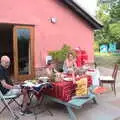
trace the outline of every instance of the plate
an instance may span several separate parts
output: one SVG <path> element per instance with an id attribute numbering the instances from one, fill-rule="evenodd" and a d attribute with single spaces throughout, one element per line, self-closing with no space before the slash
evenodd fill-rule
<path id="1" fill-rule="evenodd" d="M 46 77 L 40 77 L 37 79 L 42 80 L 46 80 L 47 79 L 48 80 L 50 78 Z"/>
<path id="2" fill-rule="evenodd" d="M 73 81 L 72 78 L 64 78 L 64 81 Z"/>
<path id="3" fill-rule="evenodd" d="M 34 84 L 30 82 L 27 82 L 25 83 L 21 86 L 28 87 L 34 87 L 35 84 Z"/>

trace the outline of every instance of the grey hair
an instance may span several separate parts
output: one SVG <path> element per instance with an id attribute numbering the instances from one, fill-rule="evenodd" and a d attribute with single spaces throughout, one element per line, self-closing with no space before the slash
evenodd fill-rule
<path id="1" fill-rule="evenodd" d="M 2 56 L 1 58 L 1 62 L 4 61 L 10 61 L 10 58 L 7 56 Z"/>

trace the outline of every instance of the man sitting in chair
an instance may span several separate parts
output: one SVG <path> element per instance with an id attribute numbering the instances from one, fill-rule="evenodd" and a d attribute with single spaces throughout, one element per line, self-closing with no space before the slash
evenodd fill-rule
<path id="1" fill-rule="evenodd" d="M 20 85 L 13 85 L 12 81 L 10 79 L 8 74 L 8 70 L 7 70 L 10 64 L 10 58 L 7 56 L 3 56 L 1 57 L 0 72 L 0 91 L 1 91 L 3 95 L 7 96 L 14 95 L 18 95 L 23 94 L 23 99 L 21 112 L 24 113 L 28 114 L 32 113 L 28 108 L 28 103 L 30 103 L 29 94 L 28 96 L 28 91 L 26 89 L 22 89 L 21 91 Z"/>

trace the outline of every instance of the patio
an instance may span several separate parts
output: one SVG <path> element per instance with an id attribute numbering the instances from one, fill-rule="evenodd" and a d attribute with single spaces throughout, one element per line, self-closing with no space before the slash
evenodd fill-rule
<path id="1" fill-rule="evenodd" d="M 113 92 L 112 93 L 110 88 L 106 93 L 97 96 L 97 103 L 99 104 L 94 104 L 88 103 L 83 106 L 80 110 L 75 110 L 75 112 L 77 116 L 78 120 L 112 120 L 120 120 L 120 92 L 119 94 L 120 88 L 119 89 L 120 84 L 120 70 L 117 77 L 117 93 L 116 98 Z M 50 110 L 53 114 L 53 116 L 49 116 L 51 115 L 46 111 L 42 113 L 37 115 L 37 120 L 68 120 L 69 118 L 66 108 L 63 106 L 62 105 L 51 102 L 48 105 L 50 109 Z M 15 107 L 14 105 L 10 107 L 15 110 L 16 114 L 20 117 L 20 120 L 24 120 L 28 119 L 31 120 L 35 120 L 35 118 L 34 114 L 26 115 L 22 116 L 21 117 L 19 107 L 18 109 L 16 105 Z M 12 120 L 12 118 L 8 111 L 6 110 L 1 114 L 0 115 L 0 120 Z M 109 73 L 113 71 L 110 69 L 100 67 L 100 72 L 104 74 L 111 74 Z M 35 103 L 36 102 L 34 98 L 33 103 Z M 40 108 L 40 112 L 42 109 L 44 108 Z M 22 98 L 19 98 L 19 102 L 21 99 Z M 36 109 L 36 113 L 38 110 L 39 109 Z M 105 72 L 103 73 L 103 71 L 107 71 Z M 0 105 L 1 107 L 1 102 Z"/>

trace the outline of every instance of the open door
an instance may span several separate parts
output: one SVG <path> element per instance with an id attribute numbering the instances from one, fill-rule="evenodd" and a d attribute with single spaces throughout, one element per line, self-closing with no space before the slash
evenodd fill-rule
<path id="1" fill-rule="evenodd" d="M 33 52 L 34 48 L 34 27 L 32 26 L 22 26 L 14 25 L 13 30 L 13 50 L 14 66 L 14 77 L 16 80 L 20 80 L 20 81 L 28 79 L 32 79 L 33 78 L 35 74 L 34 69 L 34 50 Z"/>

